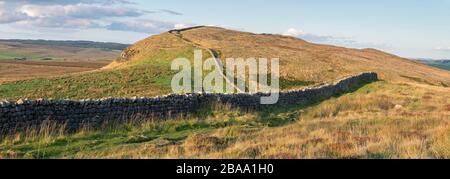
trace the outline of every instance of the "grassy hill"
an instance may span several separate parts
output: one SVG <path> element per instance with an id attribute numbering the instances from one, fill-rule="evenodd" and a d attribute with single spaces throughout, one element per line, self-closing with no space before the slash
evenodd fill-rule
<path id="1" fill-rule="evenodd" d="M 277 57 L 281 59 L 281 70 L 282 86 L 286 88 L 298 88 L 305 85 L 316 84 L 337 79 L 362 72 L 373 71 L 379 73 L 382 79 L 392 82 L 412 82 L 440 86 L 450 86 L 450 73 L 415 62 L 372 49 L 361 50 L 313 44 L 296 38 L 274 35 L 246 33 L 213 27 L 201 27 L 183 31 L 180 34 L 183 38 L 168 32 L 153 36 L 143 40 L 125 49 L 120 58 L 103 69 L 88 73 L 45 79 L 37 79 L 8 83 L 0 85 L 0 98 L 14 99 L 21 98 L 97 98 L 113 96 L 127 97 L 138 96 L 151 96 L 165 94 L 171 91 L 170 84 L 171 76 L 175 73 L 170 70 L 170 61 L 181 56 L 189 59 L 193 59 L 194 44 L 203 49 L 205 59 L 209 57 L 206 49 L 212 49 L 219 53 L 222 60 L 228 57 L 264 57 L 268 58 Z M 187 44 L 186 39 L 192 42 Z"/>

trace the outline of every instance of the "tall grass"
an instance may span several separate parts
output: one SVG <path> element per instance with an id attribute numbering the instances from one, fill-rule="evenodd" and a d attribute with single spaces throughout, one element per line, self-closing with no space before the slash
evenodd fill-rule
<path id="1" fill-rule="evenodd" d="M 214 105 L 192 116 L 171 120 L 152 119 L 138 123 L 129 123 L 107 127 L 102 130 L 83 130 L 75 134 L 64 134 L 43 131 L 34 137 L 12 136 L 0 144 L 0 157 L 7 158 L 214 158 L 268 158 L 272 159 L 301 158 L 450 158 L 450 112 L 447 108 L 450 103 L 448 88 L 435 87 L 412 84 L 396 84 L 380 81 L 366 86 L 353 93 L 344 95 L 310 106 L 284 107 L 262 111 L 247 112 L 233 109 L 228 106 Z"/>

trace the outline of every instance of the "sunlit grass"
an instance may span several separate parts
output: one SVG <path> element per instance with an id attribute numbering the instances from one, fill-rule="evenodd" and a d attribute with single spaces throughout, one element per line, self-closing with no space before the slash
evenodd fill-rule
<path id="1" fill-rule="evenodd" d="M 450 97 L 447 88 L 417 86 L 413 84 L 394 84 L 381 81 L 367 85 L 353 93 L 343 95 L 320 103 L 301 106 L 250 112 L 246 112 L 220 106 L 202 110 L 190 117 L 167 121 L 150 120 L 143 123 L 111 126 L 99 131 L 95 130 L 84 130 L 75 134 L 65 134 L 52 129 L 43 131 L 57 131 L 52 133 L 45 132 L 38 135 L 14 135 L 4 140 L 0 146 L 1 157 L 8 158 L 449 158 L 450 136 L 450 111 L 448 107 Z"/>

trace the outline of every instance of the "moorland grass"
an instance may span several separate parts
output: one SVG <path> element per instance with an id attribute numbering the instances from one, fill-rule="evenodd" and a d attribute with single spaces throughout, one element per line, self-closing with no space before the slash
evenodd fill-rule
<path id="1" fill-rule="evenodd" d="M 16 58 L 27 58 L 27 60 L 37 60 L 45 58 L 51 58 L 53 57 L 40 55 L 32 54 L 21 53 L 9 52 L 0 52 L 0 60 L 12 60 Z"/>
<path id="2" fill-rule="evenodd" d="M 246 112 L 221 106 L 205 109 L 190 117 L 167 121 L 153 120 L 138 124 L 124 124 L 97 130 L 85 130 L 75 134 L 45 134 L 35 135 L 14 135 L 4 139 L 0 147 L 0 156 L 4 158 L 195 158 L 449 158 L 450 123 L 449 98 L 448 88 L 436 87 L 405 83 L 397 84 L 380 81 L 365 86 L 352 93 L 341 95 L 325 101 L 307 105 L 278 108 Z"/>
<path id="3" fill-rule="evenodd" d="M 6 99 L 15 100 L 21 98 L 25 98 L 36 99 L 40 98 L 61 99 L 81 99 L 92 98 L 115 97 L 152 96 L 164 95 L 171 93 L 171 81 L 173 76 L 176 72 L 170 70 L 170 61 L 160 59 L 174 59 L 180 57 L 185 57 L 189 59 L 193 59 L 193 49 L 185 49 L 181 51 L 164 51 L 144 60 L 136 62 L 134 61 L 117 68 L 112 68 L 79 74 L 62 76 L 63 77 L 36 79 L 12 82 L 0 85 L 0 99 Z"/>

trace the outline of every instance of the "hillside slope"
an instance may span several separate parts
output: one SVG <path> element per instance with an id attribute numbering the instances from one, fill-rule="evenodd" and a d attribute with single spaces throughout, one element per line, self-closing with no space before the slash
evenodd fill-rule
<path id="1" fill-rule="evenodd" d="M 258 58 L 280 58 L 281 62 L 281 74 L 282 78 L 308 82 L 312 82 L 319 83 L 325 81 L 330 81 L 361 72 L 374 71 L 380 74 L 381 78 L 390 81 L 405 81 L 422 83 L 441 86 L 450 86 L 450 73 L 442 70 L 433 68 L 416 62 L 389 54 L 373 49 L 365 49 L 361 50 L 309 43 L 300 39 L 285 36 L 265 34 L 255 34 L 230 30 L 214 27 L 197 27 L 179 31 L 179 33 L 184 38 L 201 47 L 217 51 L 221 59 L 242 57 L 247 58 L 253 57 Z M 163 49 L 184 48 L 180 41 L 170 33 L 163 33 L 163 34 L 145 39 L 130 47 L 122 54 L 122 58 L 112 66 L 118 66 L 136 63 L 144 60 L 158 49 Z"/>
<path id="2" fill-rule="evenodd" d="M 331 46 L 314 44 L 295 38 L 276 35 L 262 35 L 235 31 L 212 27 L 207 27 L 203 28 L 197 28 L 182 32 L 183 36 L 188 39 L 203 46 L 220 51 L 223 60 L 228 57 L 242 57 L 247 58 L 252 57 L 281 58 L 281 73 L 283 77 L 304 81 L 308 81 L 321 82 L 340 78 L 344 76 L 366 71 L 374 71 L 380 74 L 381 78 L 390 81 L 410 81 L 450 86 L 450 73 L 440 70 L 389 54 L 372 49 L 357 50 Z"/>
<path id="3" fill-rule="evenodd" d="M 177 31 L 178 35 L 170 32 L 166 32 L 140 41 L 124 50 L 119 59 L 101 70 L 85 74 L 73 75 L 47 79 L 39 79 L 9 83 L 0 86 L 0 98 L 16 99 L 21 98 L 71 98 L 75 99 L 86 98 L 97 98 L 113 96 L 117 97 L 150 96 L 165 94 L 171 92 L 170 83 L 171 78 L 175 72 L 169 70 L 172 59 L 183 57 L 193 60 L 193 49 L 202 48 L 205 59 L 209 57 L 208 49 L 215 51 L 222 60 L 231 57 L 280 58 L 281 66 L 281 81 L 283 89 L 296 88 L 335 80 L 346 76 L 369 71 L 373 71 L 380 74 L 381 79 L 391 82 L 410 82 L 438 86 L 450 86 L 450 72 L 435 68 L 372 49 L 361 50 L 314 44 L 295 38 L 277 35 L 255 34 L 230 30 L 214 27 L 196 27 Z"/>

